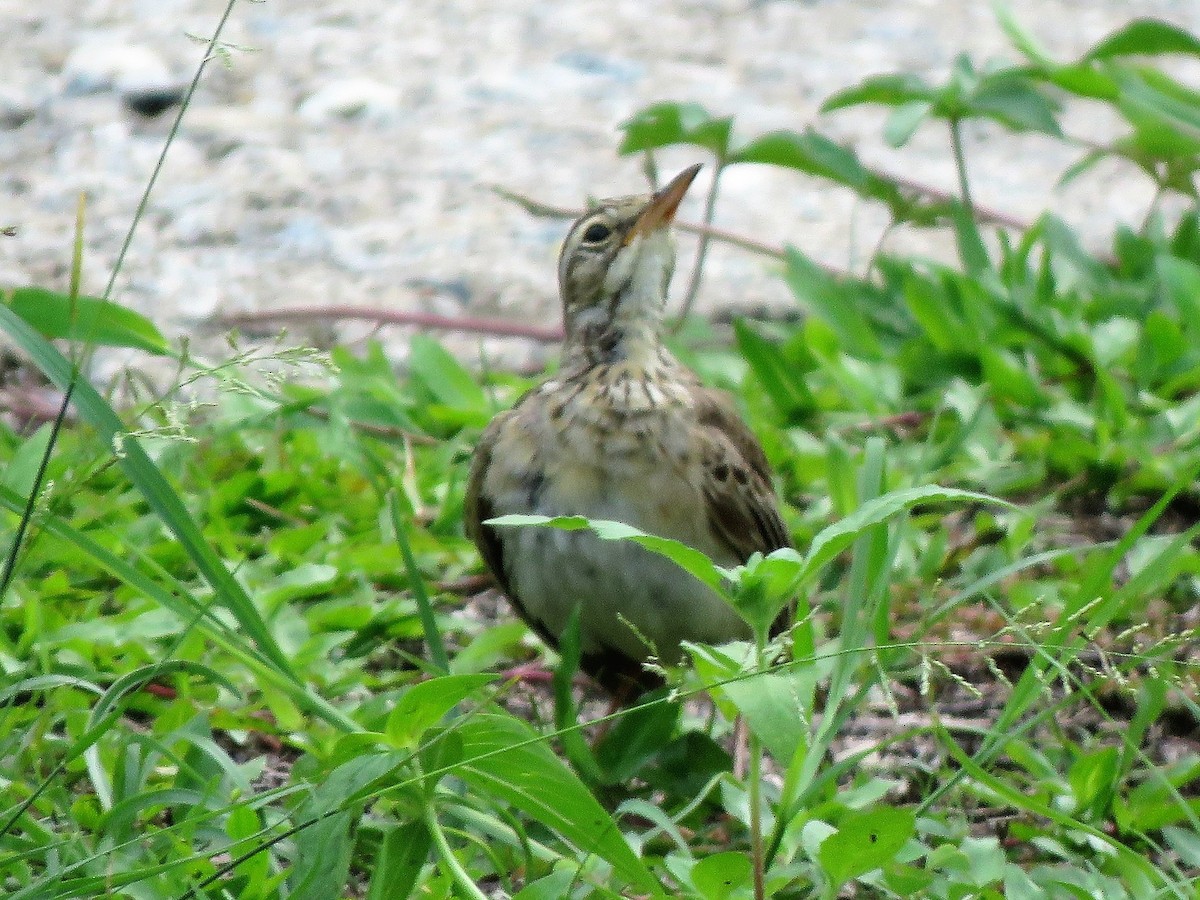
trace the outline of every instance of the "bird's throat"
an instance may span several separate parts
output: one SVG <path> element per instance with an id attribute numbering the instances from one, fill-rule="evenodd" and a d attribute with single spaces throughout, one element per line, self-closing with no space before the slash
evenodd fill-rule
<path id="1" fill-rule="evenodd" d="M 562 361 L 565 368 L 578 365 L 588 367 L 625 362 L 638 369 L 650 368 L 659 358 L 662 346 L 661 298 L 656 309 L 642 306 L 631 308 L 618 301 L 608 309 L 595 308 L 575 323 L 564 344 Z M 607 315 L 594 315 L 603 312 Z"/>

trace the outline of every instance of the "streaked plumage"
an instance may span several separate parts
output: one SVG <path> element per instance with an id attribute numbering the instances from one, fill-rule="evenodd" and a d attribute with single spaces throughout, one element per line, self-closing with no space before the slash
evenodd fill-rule
<path id="1" fill-rule="evenodd" d="M 664 348 L 661 332 L 666 295 L 675 257 L 669 224 L 698 167 L 685 170 L 658 194 L 604 200 L 574 224 L 564 244 L 558 268 L 566 331 L 561 370 L 491 421 L 476 450 L 467 492 L 466 528 L 487 564 L 522 617 L 546 640 L 555 645 L 574 606 L 580 605 L 584 668 L 611 688 L 627 680 L 646 685 L 640 664 L 652 654 L 668 664 L 678 661 L 680 640 L 716 643 L 750 636 L 741 619 L 711 590 L 667 560 L 629 542 L 606 542 L 587 532 L 539 528 L 497 529 L 481 524 L 490 517 L 514 513 L 576 515 L 620 521 L 658 535 L 680 540 L 728 566 L 744 562 L 751 554 L 789 546 L 789 534 L 779 515 L 766 456 L 725 395 L 705 387 Z"/>

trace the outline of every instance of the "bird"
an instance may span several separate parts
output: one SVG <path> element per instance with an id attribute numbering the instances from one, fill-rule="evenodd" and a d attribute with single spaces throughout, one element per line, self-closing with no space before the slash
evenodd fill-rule
<path id="1" fill-rule="evenodd" d="M 552 647 L 556 647 L 578 606 L 582 669 L 612 693 L 640 692 L 661 684 L 661 667 L 645 666 L 648 660 L 671 666 L 682 660 L 681 641 L 717 644 L 753 637 L 749 626 L 715 591 L 668 559 L 630 541 L 603 540 L 591 531 L 532 526 L 499 527 L 486 524 L 490 518 L 511 514 L 567 515 L 617 521 L 698 549 L 722 566 L 745 564 L 752 555 L 791 546 L 764 451 L 727 394 L 707 387 L 664 346 L 667 293 L 675 265 L 673 217 L 701 167 L 693 164 L 655 193 L 600 200 L 571 226 L 559 255 L 558 276 L 565 336 L 558 370 L 492 419 L 475 447 L 464 502 L 465 530 L 518 615 Z"/>

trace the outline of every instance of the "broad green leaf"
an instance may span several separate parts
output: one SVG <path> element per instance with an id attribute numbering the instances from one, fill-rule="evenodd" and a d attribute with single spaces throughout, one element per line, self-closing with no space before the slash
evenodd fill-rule
<path id="1" fill-rule="evenodd" d="M 1104 814 L 1117 789 L 1120 774 L 1119 751 L 1116 747 L 1105 747 L 1081 756 L 1072 764 L 1068 776 L 1076 801 L 1076 811 L 1091 821 Z"/>
<path id="2" fill-rule="evenodd" d="M 821 113 L 863 104 L 877 104 L 889 106 L 898 106 L 915 101 L 932 101 L 936 95 L 935 89 L 930 86 L 917 76 L 909 74 L 888 74 L 869 77 L 853 87 L 840 91 L 829 98 L 822 104 Z"/>
<path id="3" fill-rule="evenodd" d="M 1034 131 L 1060 137 L 1062 133 L 1056 117 L 1058 105 L 1040 92 L 1031 81 L 1010 71 L 986 79 L 969 99 L 967 105 L 972 114 L 989 118 L 1013 130 L 1020 131 Z"/>
<path id="4" fill-rule="evenodd" d="M 618 880 L 657 897 L 665 896 L 661 885 L 626 841 L 619 827 L 586 787 L 552 752 L 544 739 L 518 719 L 504 715 L 479 714 L 465 719 L 458 732 L 462 736 L 464 761 L 455 773 L 484 796 L 506 803 L 560 835 L 587 855 L 595 856 L 611 865 Z"/>
<path id="5" fill-rule="evenodd" d="M 1200 146 L 1200 94 L 1162 73 L 1144 67 L 1137 70 L 1122 68 L 1113 71 L 1113 77 L 1119 88 L 1117 104 L 1128 120 L 1140 131 L 1150 135 L 1165 131 L 1164 146 L 1157 152 L 1165 158 L 1185 154 L 1195 154 Z"/>
<path id="6" fill-rule="evenodd" d="M 494 681 L 496 676 L 485 674 L 443 675 L 415 685 L 406 691 L 388 716 L 386 733 L 390 741 L 397 747 L 415 747 L 427 729 L 439 721 L 454 707 L 481 687 Z"/>
<path id="7" fill-rule="evenodd" d="M 805 722 L 802 712 L 806 707 L 808 694 L 797 675 L 788 674 L 762 673 L 750 678 L 732 681 L 722 685 L 721 689 L 745 717 L 750 727 L 779 764 L 785 766 L 792 760 L 798 747 L 807 743 L 810 732 L 810 723 Z"/>
<path id="8" fill-rule="evenodd" d="M 824 529 L 815 536 L 805 559 L 805 575 L 814 573 L 847 548 L 864 531 L 916 505 L 951 502 L 978 503 L 1016 508 L 1013 504 L 989 495 L 957 489 L 934 486 L 923 486 L 891 492 L 867 502 L 846 518 Z"/>
<path id="9" fill-rule="evenodd" d="M 571 896 L 570 889 L 580 876 L 568 866 L 564 866 L 557 869 L 550 874 L 527 884 L 523 889 L 513 896 L 512 900 L 561 900 Z"/>
<path id="10" fill-rule="evenodd" d="M 1157 258 L 1156 265 L 1159 277 L 1177 311 L 1186 333 L 1196 334 L 1200 323 L 1200 266 L 1191 261 L 1164 255 Z"/>
<path id="11" fill-rule="evenodd" d="M 617 784 L 625 782 L 638 773 L 639 769 L 667 745 L 678 730 L 683 708 L 677 703 L 647 703 L 626 709 L 597 749 L 596 758 L 606 777 L 606 783 Z M 640 699 L 646 701 L 653 699 L 652 695 Z"/>
<path id="12" fill-rule="evenodd" d="M 874 809 L 847 814 L 838 824 L 838 831 L 821 842 L 818 854 L 818 860 L 832 881 L 839 885 L 875 869 L 881 868 L 894 860 L 899 852 L 915 831 L 915 816 L 910 810 L 888 807 L 879 807 Z"/>
<path id="13" fill-rule="evenodd" d="M 703 900 L 726 900 L 734 896 L 740 896 L 751 885 L 753 876 L 751 862 L 745 853 L 735 852 L 723 852 L 705 856 L 694 865 L 690 873 L 692 885 Z"/>
<path id="14" fill-rule="evenodd" d="M 1037 380 L 1010 352 L 993 346 L 985 346 L 980 349 L 980 361 L 985 379 L 991 387 L 994 395 L 997 399 L 1013 403 L 1021 407 L 1034 408 L 1042 404 L 1043 396 Z"/>
<path id="15" fill-rule="evenodd" d="M 1200 38 L 1184 30 L 1159 19 L 1144 18 L 1132 21 L 1098 43 L 1083 55 L 1082 60 L 1105 59 L 1128 55 L 1186 54 L 1200 57 Z"/>
<path id="16" fill-rule="evenodd" d="M 909 311 L 933 347 L 945 354 L 973 350 L 976 345 L 974 336 L 956 313 L 940 282 L 920 275 L 916 271 L 910 270 L 903 274 L 903 296 Z"/>
<path id="17" fill-rule="evenodd" d="M 1119 92 L 1116 82 L 1108 71 L 1100 69 L 1090 63 L 1082 63 L 1048 67 L 1033 71 L 1030 76 L 1044 80 L 1069 93 L 1089 99 L 1112 102 L 1117 98 Z"/>
<path id="18" fill-rule="evenodd" d="M 1005 865 L 1003 887 L 1003 897 L 1007 900 L 1043 900 L 1046 893 L 1044 889 L 1036 884 L 1025 871 L 1015 864 L 1011 863 Z"/>
<path id="19" fill-rule="evenodd" d="M 428 857 L 432 842 L 427 827 L 421 821 L 410 821 L 387 830 L 377 855 L 366 900 L 407 900 L 411 895 L 421 871 Z"/>
<path id="20" fill-rule="evenodd" d="M 886 183 L 871 174 L 861 163 L 854 152 L 809 129 L 803 133 L 780 131 L 765 134 L 744 145 L 730 157 L 730 162 L 754 162 L 795 169 L 815 176 L 829 179 L 863 193 L 876 181 Z"/>
<path id="21" fill-rule="evenodd" d="M 620 126 L 625 135 L 618 152 L 623 155 L 670 145 L 687 144 L 701 146 L 723 159 L 728 150 L 732 124 L 732 119 L 714 117 L 701 105 L 694 103 L 659 103 L 641 110 Z"/>
<path id="22" fill-rule="evenodd" d="M 982 888 L 999 881 L 1003 877 L 1005 866 L 1005 858 L 998 839 L 994 837 L 979 838 L 968 836 L 963 839 L 960 849 L 967 860 L 970 883 L 977 887 Z"/>
<path id="23" fill-rule="evenodd" d="M 260 840 L 259 835 L 263 828 L 263 821 L 259 812 L 247 805 L 239 805 L 232 810 L 226 820 L 226 832 L 235 847 L 251 847 L 256 840 Z M 244 879 L 249 885 L 264 885 L 272 876 L 272 859 L 269 853 L 263 852 L 243 861 L 237 868 L 237 878 Z M 202 809 L 204 802 L 203 795 L 196 791 L 199 799 L 193 803 L 185 805 Z"/>
<path id="24" fill-rule="evenodd" d="M 1184 864 L 1193 868 L 1200 867 L 1200 836 L 1195 831 L 1174 826 L 1167 826 L 1162 829 L 1163 836 L 1172 849 L 1177 853 Z"/>
<path id="25" fill-rule="evenodd" d="M 23 287 L 10 290 L 4 300 L 11 309 L 45 337 L 52 339 L 66 339 L 91 345 L 134 348 L 158 355 L 168 355 L 170 349 L 165 339 L 151 321 L 138 313 L 112 302 L 92 297 L 76 297 L 73 302 L 69 296 L 38 287 Z"/>

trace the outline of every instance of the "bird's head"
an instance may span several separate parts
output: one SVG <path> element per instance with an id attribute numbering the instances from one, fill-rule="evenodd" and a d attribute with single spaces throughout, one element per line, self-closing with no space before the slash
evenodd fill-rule
<path id="1" fill-rule="evenodd" d="M 574 223 L 565 241 L 559 260 L 559 277 L 567 341 L 591 344 L 607 339 L 610 344 L 619 345 L 626 331 L 650 328 L 657 333 L 675 260 L 675 249 L 670 227 L 677 209 L 701 166 L 695 165 L 684 170 L 656 193 L 603 200 Z"/>

